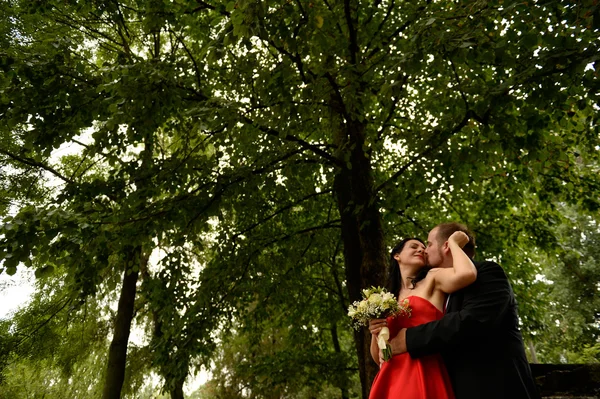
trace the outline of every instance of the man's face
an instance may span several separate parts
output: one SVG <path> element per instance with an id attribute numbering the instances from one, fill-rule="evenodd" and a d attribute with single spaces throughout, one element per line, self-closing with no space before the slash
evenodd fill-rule
<path id="1" fill-rule="evenodd" d="M 428 265 L 432 267 L 440 267 L 443 262 L 443 257 L 442 246 L 438 241 L 437 233 L 439 232 L 437 227 L 430 231 L 427 241 L 427 247 L 425 251 L 427 259 Z"/>

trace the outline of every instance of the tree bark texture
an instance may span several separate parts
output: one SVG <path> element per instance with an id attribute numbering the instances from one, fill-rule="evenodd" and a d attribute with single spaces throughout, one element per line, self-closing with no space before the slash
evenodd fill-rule
<path id="1" fill-rule="evenodd" d="M 342 351 L 338 335 L 337 326 L 335 322 L 332 322 L 331 327 L 332 340 L 334 347 L 335 353 L 341 353 Z M 341 392 L 341 399 L 349 399 L 349 395 L 347 387 L 348 383 L 347 379 L 344 376 L 344 380 L 340 381 L 338 387 Z"/>
<path id="2" fill-rule="evenodd" d="M 384 236 L 374 185 L 370 160 L 363 150 L 364 138 L 364 125 L 356 122 L 347 122 L 337 136 L 338 158 L 347 160 L 347 167 L 339 169 L 334 182 L 334 189 L 341 218 L 344 261 L 350 301 L 355 301 L 361 299 L 361 290 L 367 287 L 385 284 L 386 266 L 386 254 Z M 371 384 L 379 368 L 370 355 L 371 336 L 367 328 L 355 333 L 355 345 L 358 358 L 363 398 L 368 398 Z"/>
<path id="3" fill-rule="evenodd" d="M 183 386 L 185 380 L 179 380 L 174 388 L 171 389 L 170 393 L 171 399 L 184 399 Z"/>
<path id="4" fill-rule="evenodd" d="M 117 314 L 114 326 L 114 335 L 109 350 L 105 382 L 103 390 L 103 399 L 120 399 L 125 375 L 126 361 L 128 341 L 131 329 L 131 323 L 133 318 L 136 293 L 136 287 L 139 273 L 129 268 L 125 268 L 121 292 L 119 298 Z M 141 255 L 141 247 L 136 247 L 132 252 L 132 259 L 136 262 L 147 262 Z"/>

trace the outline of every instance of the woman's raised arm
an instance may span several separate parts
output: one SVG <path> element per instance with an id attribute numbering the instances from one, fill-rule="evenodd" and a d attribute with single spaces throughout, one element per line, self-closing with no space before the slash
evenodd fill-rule
<path id="1" fill-rule="evenodd" d="M 469 239 L 467 235 L 461 231 L 456 231 L 448 239 L 447 244 L 452 254 L 453 264 L 453 268 L 444 268 L 438 269 L 435 273 L 434 279 L 436 288 L 448 294 L 455 292 L 475 282 L 477 275 L 477 271 L 472 261 L 461 248 L 468 243 Z"/>

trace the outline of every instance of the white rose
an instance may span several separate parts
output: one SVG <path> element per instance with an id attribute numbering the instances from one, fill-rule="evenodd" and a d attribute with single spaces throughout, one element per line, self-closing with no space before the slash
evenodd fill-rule
<path id="1" fill-rule="evenodd" d="M 383 303 L 383 299 L 381 295 L 379 294 L 372 294 L 369 298 L 369 302 L 374 305 L 379 306 Z"/>
<path id="2" fill-rule="evenodd" d="M 366 311 L 368 306 L 366 302 L 361 302 L 358 304 L 357 311 L 362 312 Z"/>

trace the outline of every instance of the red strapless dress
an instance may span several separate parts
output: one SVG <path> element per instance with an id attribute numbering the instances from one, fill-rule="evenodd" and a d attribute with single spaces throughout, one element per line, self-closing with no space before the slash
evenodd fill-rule
<path id="1" fill-rule="evenodd" d="M 416 359 L 411 358 L 408 352 L 400 355 L 393 356 L 389 361 L 384 362 L 374 380 L 370 393 L 369 399 L 455 399 L 451 383 L 441 356 L 438 354 L 426 356 Z M 402 316 L 387 319 L 391 339 L 403 328 L 413 327 L 431 321 L 440 319 L 444 314 L 427 300 L 417 296 L 409 296 L 408 300 L 412 310 L 410 317 Z"/>

